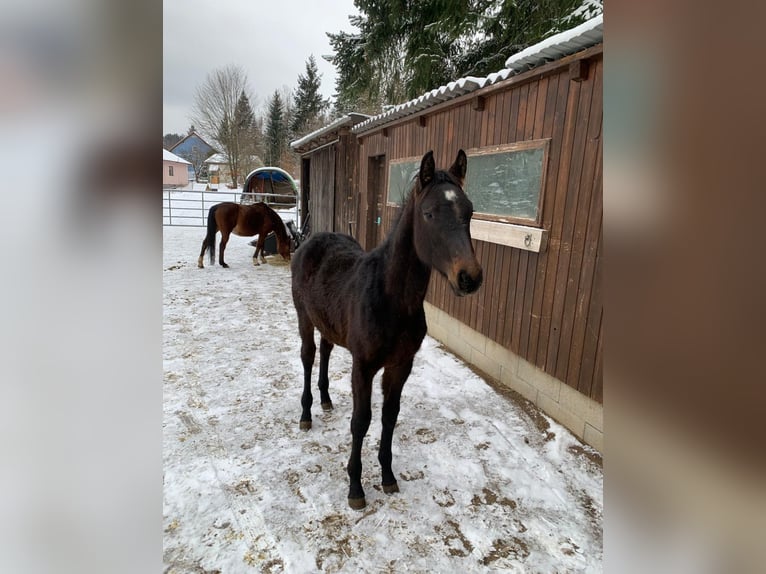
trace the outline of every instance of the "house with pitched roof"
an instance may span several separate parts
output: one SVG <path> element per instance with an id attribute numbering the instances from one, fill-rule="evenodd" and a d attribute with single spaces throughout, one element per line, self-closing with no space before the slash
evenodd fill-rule
<path id="1" fill-rule="evenodd" d="M 186 160 L 167 150 L 163 149 L 163 188 L 176 187 L 183 187 L 189 184 L 189 168 L 192 164 Z"/>

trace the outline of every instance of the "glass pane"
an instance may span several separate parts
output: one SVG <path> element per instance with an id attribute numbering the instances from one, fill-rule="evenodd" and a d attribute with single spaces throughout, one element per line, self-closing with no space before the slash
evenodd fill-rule
<path id="1" fill-rule="evenodd" d="M 532 220 L 537 219 L 543 169 L 544 147 L 539 148 L 500 152 L 491 154 L 469 156 L 465 189 L 474 206 L 474 212 Z"/>
<path id="2" fill-rule="evenodd" d="M 419 170 L 420 164 L 420 160 L 393 163 L 392 161 L 389 165 L 389 175 L 387 199 L 387 203 L 392 203 L 402 205 L 405 199 L 408 195 L 415 177 Z"/>

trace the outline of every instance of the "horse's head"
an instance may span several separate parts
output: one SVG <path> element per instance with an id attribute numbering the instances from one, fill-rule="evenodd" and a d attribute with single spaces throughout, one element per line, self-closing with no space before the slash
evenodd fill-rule
<path id="1" fill-rule="evenodd" d="M 415 249 L 419 258 L 437 270 L 447 279 L 455 294 L 461 296 L 475 292 L 481 285 L 483 277 L 481 266 L 476 258 L 470 235 L 470 222 L 473 212 L 473 206 L 463 190 L 467 164 L 466 156 L 462 148 L 448 171 L 436 170 L 432 150 L 422 158 L 418 179 L 414 189 L 415 198 L 413 219 Z"/>

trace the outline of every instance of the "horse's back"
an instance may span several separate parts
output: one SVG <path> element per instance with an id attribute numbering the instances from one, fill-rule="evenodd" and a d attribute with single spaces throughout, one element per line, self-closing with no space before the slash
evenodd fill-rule
<path id="1" fill-rule="evenodd" d="M 339 276 L 347 274 L 353 266 L 365 252 L 357 241 L 348 235 L 326 232 L 320 232 L 314 234 L 296 250 L 291 263 L 293 288 L 299 289 L 323 276 L 322 283 L 330 276 Z"/>
<path id="2" fill-rule="evenodd" d="M 231 202 L 223 202 L 216 205 L 215 219 L 218 229 L 223 232 L 231 232 L 236 227 L 238 220 L 239 208 L 239 204 Z"/>
<path id="3" fill-rule="evenodd" d="M 364 250 L 354 239 L 347 235 L 321 232 L 313 235 L 295 251 L 291 262 L 292 280 L 292 293 L 297 313 L 305 315 L 324 337 L 336 344 L 348 347 L 347 334 L 349 307 L 349 292 L 356 290 L 357 276 L 355 272 L 358 263 L 364 255 Z"/>

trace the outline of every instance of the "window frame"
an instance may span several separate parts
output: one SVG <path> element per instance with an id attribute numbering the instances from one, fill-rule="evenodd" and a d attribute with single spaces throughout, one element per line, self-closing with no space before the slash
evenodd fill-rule
<path id="1" fill-rule="evenodd" d="M 386 189 L 385 205 L 388 207 L 403 207 L 404 202 L 401 204 L 389 201 L 391 167 L 396 164 L 411 163 L 417 163 L 417 169 L 419 169 L 422 160 L 422 156 L 409 156 L 411 157 L 398 158 L 389 160 L 386 173 L 385 191 Z"/>
<path id="2" fill-rule="evenodd" d="M 470 161 L 472 157 L 483 156 L 536 149 L 542 149 L 543 153 L 541 168 L 540 187 L 538 197 L 536 215 L 535 219 L 494 214 L 476 211 L 473 217 L 478 220 L 499 223 L 541 228 L 542 224 L 542 217 L 545 197 L 546 182 L 550 152 L 550 146 L 551 138 L 541 138 L 543 139 L 528 140 L 506 144 L 488 146 L 466 150 L 468 161 L 468 173 L 470 174 Z M 467 195 L 471 197 L 471 191 L 466 189 Z"/>

